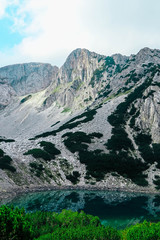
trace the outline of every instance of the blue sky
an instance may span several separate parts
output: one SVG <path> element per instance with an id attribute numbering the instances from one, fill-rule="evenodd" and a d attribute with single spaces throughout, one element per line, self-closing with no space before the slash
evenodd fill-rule
<path id="1" fill-rule="evenodd" d="M 0 0 L 0 66 L 18 63 L 37 61 L 38 62 L 47 62 L 60 67 L 64 62 L 69 53 L 76 48 L 86 48 L 101 54 L 107 55 L 111 55 L 115 53 L 120 53 L 125 55 L 136 54 L 142 47 L 160 48 L 160 13 L 159 15 L 160 4 L 159 0 L 81 0 Z"/>

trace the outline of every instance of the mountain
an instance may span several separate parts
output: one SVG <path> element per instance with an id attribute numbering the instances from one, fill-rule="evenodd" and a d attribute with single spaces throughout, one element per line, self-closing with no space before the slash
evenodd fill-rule
<path id="1" fill-rule="evenodd" d="M 49 64 L 35 63 L 18 64 L 0 68 L 0 91 L 1 95 L 0 106 L 0 171 L 1 175 L 0 182 L 0 192 L 16 189 L 33 189 L 37 187 L 76 187 L 114 189 L 133 191 L 144 191 L 157 192 L 160 188 L 160 93 L 160 50 L 144 48 L 135 55 L 127 57 L 117 53 L 111 56 L 100 55 L 85 49 L 76 49 L 70 54 L 61 68 Z"/>

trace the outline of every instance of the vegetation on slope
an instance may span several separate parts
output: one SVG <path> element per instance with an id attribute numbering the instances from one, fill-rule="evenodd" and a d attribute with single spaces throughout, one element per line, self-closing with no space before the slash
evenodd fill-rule
<path id="1" fill-rule="evenodd" d="M 159 161 L 160 145 L 158 144 L 150 147 L 151 141 L 151 137 L 146 133 L 139 132 L 139 129 L 135 125 L 135 120 L 139 113 L 133 104 L 137 99 L 141 99 L 145 90 L 151 85 L 152 81 L 152 77 L 155 76 L 151 68 L 151 77 L 147 79 L 126 97 L 125 102 L 119 104 L 117 108 L 108 118 L 109 123 L 113 126 L 112 131 L 112 136 L 105 145 L 109 151 L 109 154 L 102 153 L 102 151 L 98 149 L 95 151 L 88 151 L 88 146 L 91 142 L 91 139 L 86 134 L 81 132 L 64 134 L 63 137 L 67 137 L 64 141 L 64 143 L 69 150 L 73 153 L 78 151 L 80 162 L 86 165 L 87 173 L 87 179 L 90 175 L 96 178 L 96 180 L 102 180 L 105 174 L 110 172 L 111 173 L 116 172 L 122 176 L 130 179 L 135 183 L 141 186 L 146 186 L 149 184 L 146 180 L 146 175 L 142 173 L 148 169 L 150 163 L 157 162 L 159 168 Z M 133 155 L 135 149 L 134 148 L 132 142 L 129 138 L 125 128 L 127 122 L 131 117 L 130 125 L 136 132 L 135 141 L 139 148 L 141 155 L 145 162 Z M 155 179 L 155 182 L 158 186 L 159 181 Z"/>
<path id="2" fill-rule="evenodd" d="M 27 101 L 31 98 L 32 98 L 32 95 L 29 95 L 27 96 L 22 99 L 21 98 L 20 104 L 21 104 Z"/>
<path id="3" fill-rule="evenodd" d="M 93 120 L 94 116 L 96 113 L 97 112 L 96 109 L 92 109 L 92 110 L 87 111 L 75 117 L 68 121 L 57 129 L 58 130 L 55 130 L 48 132 L 43 133 L 39 135 L 35 136 L 35 138 L 33 138 L 33 140 L 38 138 L 52 136 L 56 136 L 57 133 L 62 131 L 66 129 L 72 129 L 83 123 L 86 123 L 92 120 Z"/>
<path id="4" fill-rule="evenodd" d="M 12 172 L 15 172 L 16 170 L 16 168 L 11 165 L 12 160 L 10 156 L 6 155 L 5 154 L 3 150 L 1 148 L 0 151 L 0 169 L 4 170 L 8 170 Z"/>
<path id="5" fill-rule="evenodd" d="M 15 140 L 14 139 L 10 139 L 0 138 L 0 142 L 7 142 L 5 143 L 10 142 L 15 142 Z"/>
<path id="6" fill-rule="evenodd" d="M 23 154 L 26 155 L 31 155 L 35 158 L 41 158 L 45 160 L 45 161 L 49 161 L 56 158 L 55 157 L 55 156 L 60 154 L 61 152 L 57 149 L 53 143 L 44 141 L 42 141 L 39 143 L 42 148 L 43 146 L 43 150 L 38 148 L 29 150 Z"/>
<path id="7" fill-rule="evenodd" d="M 16 208 L 10 207 L 4 205 L 0 207 L 0 236 L 1 240 L 13 239 L 20 240 L 53 240 L 107 240 L 160 240 L 160 222 L 156 223 L 152 223 L 145 221 L 142 223 L 131 226 L 123 230 L 117 230 L 109 226 L 103 226 L 100 222 L 99 218 L 91 215 L 85 214 L 82 210 L 80 213 L 69 210 L 64 210 L 60 213 L 50 212 L 42 212 L 38 211 L 34 213 L 25 213 L 25 210 Z"/>
<path id="8" fill-rule="evenodd" d="M 107 149 L 109 149 L 114 158 L 119 161 L 119 158 L 124 155 L 126 160 L 129 165 L 134 162 L 133 167 L 134 170 L 131 177 L 127 172 L 127 175 L 137 184 L 143 186 L 147 185 L 147 181 L 145 179 L 146 176 L 142 173 L 145 170 L 149 167 L 148 163 L 151 163 L 149 156 L 147 156 L 150 150 L 151 137 L 149 135 L 138 132 L 135 138 L 136 143 L 139 147 L 139 151 L 141 152 L 141 156 L 143 157 L 145 161 L 144 163 L 140 160 L 130 154 L 131 150 L 133 153 L 134 149 L 131 141 L 128 137 L 125 128 L 126 123 L 131 116 L 130 127 L 134 127 L 134 130 L 138 130 L 135 126 L 135 120 L 139 113 L 135 108 L 133 104 L 138 98 L 142 98 L 144 92 L 151 84 L 153 78 L 149 78 L 139 86 L 132 92 L 126 97 L 125 102 L 119 104 L 117 108 L 108 118 L 109 123 L 113 126 L 112 133 L 113 134 L 106 144 Z M 131 108 L 130 112 L 127 110 Z"/>
<path id="9" fill-rule="evenodd" d="M 133 181 L 138 184 L 140 183 L 144 185 L 143 177 L 144 176 L 140 173 L 146 169 L 142 162 L 133 158 L 128 156 L 126 152 L 121 152 L 122 147 L 124 147 L 124 149 L 128 149 L 128 146 L 132 147 L 131 141 L 126 137 L 126 133 L 121 131 L 117 133 L 119 133 L 121 137 L 121 141 L 116 141 L 120 139 L 115 140 L 116 144 L 109 142 L 109 147 L 113 150 L 109 154 L 102 153 L 102 150 L 98 149 L 94 151 L 88 151 L 89 146 L 85 143 L 91 143 L 92 138 L 99 138 L 103 136 L 103 135 L 99 133 L 95 133 L 87 134 L 83 132 L 76 132 L 74 133 L 70 132 L 63 135 L 62 137 L 65 137 L 64 142 L 65 146 L 73 153 L 78 152 L 79 156 L 79 159 L 81 163 L 86 165 L 87 173 L 87 178 L 90 175 L 95 178 L 98 182 L 103 179 L 105 174 L 108 173 L 116 172 L 121 175 L 129 178 Z M 113 151 L 115 149 L 117 152 L 117 148 L 120 152 L 118 155 Z M 130 164 L 127 164 L 129 160 Z M 114 145 L 114 149 L 113 148 Z"/>

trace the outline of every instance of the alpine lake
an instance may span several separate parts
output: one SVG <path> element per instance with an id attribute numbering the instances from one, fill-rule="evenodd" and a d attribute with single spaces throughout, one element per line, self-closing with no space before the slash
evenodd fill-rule
<path id="1" fill-rule="evenodd" d="M 105 225 L 109 225 L 118 229 L 122 229 L 136 223 L 143 222 L 144 220 L 151 221 L 155 222 L 160 221 L 160 195 L 149 194 L 135 193 L 122 192 L 116 191 L 99 191 L 77 190 L 50 190 L 52 191 L 47 191 L 30 193 L 24 194 L 15 198 L 7 203 L 8 205 L 12 205 L 20 208 L 25 207 L 26 212 L 43 211 L 61 212 L 64 209 L 69 209 L 80 212 L 82 209 L 86 214 L 91 214 L 100 218 L 101 222 Z"/>

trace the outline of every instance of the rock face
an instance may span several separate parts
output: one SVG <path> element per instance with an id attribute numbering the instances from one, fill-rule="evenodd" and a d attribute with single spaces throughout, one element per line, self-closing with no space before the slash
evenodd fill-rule
<path id="1" fill-rule="evenodd" d="M 6 83 L 1 81 L 0 82 L 0 97 L 1 95 L 0 102 L 0 110 L 5 108 L 10 102 L 13 97 L 17 95 L 16 94 L 12 87 Z"/>
<path id="2" fill-rule="evenodd" d="M 12 65 L 1 68 L 0 69 L 0 76 L 1 82 L 5 82 L 9 84 L 14 89 L 18 96 L 27 95 L 25 94 L 34 93 L 44 89 L 49 86 L 50 83 L 55 80 L 56 75 L 58 71 L 58 67 L 54 67 L 49 64 L 35 63 L 28 63 L 26 64 L 20 64 Z"/>
<path id="3" fill-rule="evenodd" d="M 159 158 L 160 148 L 160 50 L 144 48 L 136 54 L 128 57 L 117 54 L 110 56 L 105 56 L 83 49 L 77 49 L 70 54 L 63 66 L 59 69 L 48 64 L 31 63 L 4 67 L 0 69 L 0 92 L 1 96 L 0 105 L 0 170 L 3 177 L 0 181 L 1 190 L 13 188 L 45 186 L 69 186 L 119 189 L 135 191 L 160 191 L 160 162 Z M 12 158 L 6 163 L 2 164 L 7 155 Z"/>
<path id="4" fill-rule="evenodd" d="M 45 103 L 47 107 L 50 106 L 53 101 L 57 101 L 60 106 L 65 106 L 68 108 L 72 108 L 79 109 L 87 104 L 83 101 L 92 98 L 92 102 L 95 94 L 91 88 L 90 83 L 94 71 L 102 65 L 103 59 L 106 57 L 89 51 L 85 49 L 76 49 L 69 55 L 66 61 L 60 69 L 58 76 L 56 85 L 55 81 L 49 89 L 46 95 L 47 97 Z"/>

